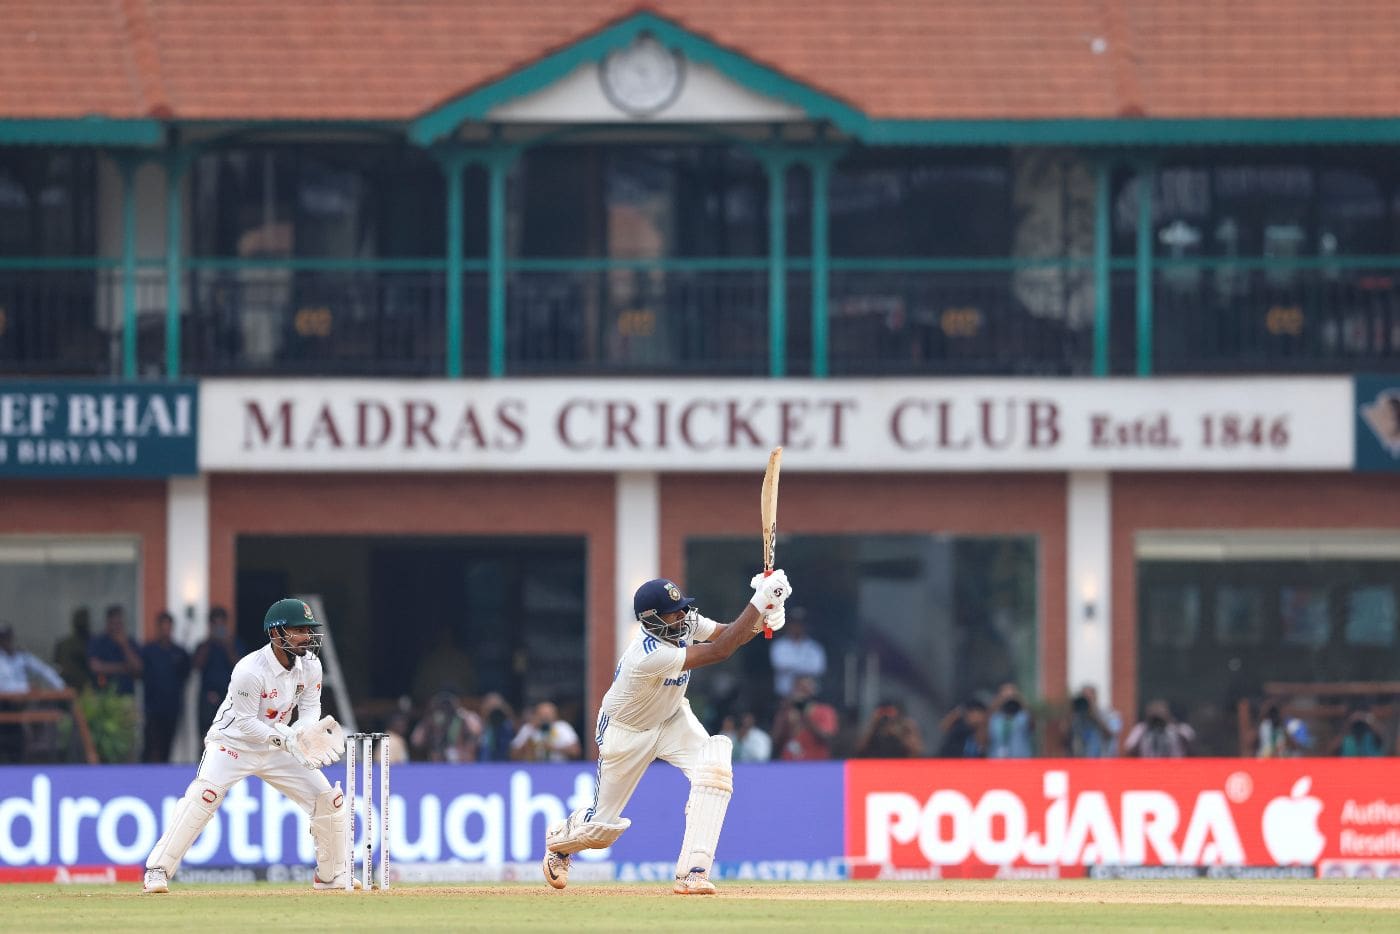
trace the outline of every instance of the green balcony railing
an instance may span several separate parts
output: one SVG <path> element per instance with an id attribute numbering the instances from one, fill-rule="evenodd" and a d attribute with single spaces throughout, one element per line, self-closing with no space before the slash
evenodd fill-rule
<path id="1" fill-rule="evenodd" d="M 762 376 L 772 373 L 770 268 L 766 258 L 690 260 L 507 260 L 495 294 L 491 270 L 483 259 L 463 262 L 459 331 L 455 331 L 445 263 L 439 259 L 355 261 L 190 259 L 172 280 L 159 260 L 141 260 L 128 280 L 119 261 L 104 259 L 0 260 L 0 376 L 51 375 L 151 378 L 166 375 L 171 352 L 181 375 L 444 376 L 455 366 L 463 376 L 632 375 Z M 833 259 L 828 267 L 825 322 L 812 319 L 814 284 L 809 260 L 791 259 L 785 264 L 783 372 L 793 375 L 1032 375 L 1375 372 L 1400 369 L 1400 256 L 1279 260 L 1155 260 L 1145 289 L 1132 260 L 1116 259 L 1102 281 L 1092 260 Z M 1096 334 L 1099 280 L 1108 284 L 1106 334 Z M 491 323 L 492 294 L 504 297 L 504 322 L 495 341 Z M 171 282 L 178 284 L 178 330 L 168 332 Z M 1094 360 L 1100 335 L 1108 352 L 1105 371 Z M 447 341 L 460 332 L 458 354 L 448 354 Z M 822 361 L 814 360 L 814 346 L 828 348 Z"/>

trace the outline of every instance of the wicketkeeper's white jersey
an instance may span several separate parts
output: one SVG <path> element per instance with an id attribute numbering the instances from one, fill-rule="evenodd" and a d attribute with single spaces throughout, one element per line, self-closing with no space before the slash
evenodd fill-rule
<path id="1" fill-rule="evenodd" d="M 284 669 L 269 644 L 243 657 L 234 667 L 228 692 L 204 739 L 239 751 L 254 751 L 269 748 L 269 738 L 275 734 L 273 724 L 286 722 L 296 706 L 300 720 L 314 722 L 320 719 L 322 668 L 320 661 L 311 653 L 296 659 L 291 669 Z"/>
<path id="2" fill-rule="evenodd" d="M 697 615 L 696 623 L 675 646 L 642 630 L 623 652 L 616 669 L 613 682 L 602 701 L 599 716 L 599 729 L 614 720 L 636 730 L 646 730 L 658 727 L 674 716 L 683 701 L 691 672 L 683 671 L 687 644 L 708 641 L 715 632 L 717 621 Z"/>

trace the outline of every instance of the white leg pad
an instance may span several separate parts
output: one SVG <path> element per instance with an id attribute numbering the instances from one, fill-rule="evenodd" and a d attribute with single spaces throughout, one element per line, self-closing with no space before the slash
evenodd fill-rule
<path id="1" fill-rule="evenodd" d="M 692 776 L 690 793 L 686 806 L 686 827 L 676 871 L 677 878 L 684 878 L 693 871 L 708 873 L 712 866 L 719 837 L 732 793 L 732 744 L 727 736 L 711 736 L 702 748 L 699 763 Z"/>
<path id="2" fill-rule="evenodd" d="M 217 811 L 225 796 L 228 788 L 197 778 L 188 787 L 184 795 L 176 805 L 169 824 L 146 861 L 146 869 L 157 868 L 164 870 L 168 877 L 173 876 L 188 849 Z"/>
<path id="3" fill-rule="evenodd" d="M 338 781 L 334 786 L 317 797 L 310 822 L 310 830 L 316 849 L 316 877 L 323 882 L 333 882 L 346 871 L 348 855 L 345 850 L 347 810 L 344 806 L 344 795 Z"/>
<path id="4" fill-rule="evenodd" d="M 546 846 L 549 851 L 562 855 L 570 855 L 585 849 L 607 849 L 630 827 L 631 819 L 621 818 L 618 823 L 607 823 L 594 820 L 585 820 L 586 809 L 578 809 L 564 820 L 557 822 L 546 831 Z"/>

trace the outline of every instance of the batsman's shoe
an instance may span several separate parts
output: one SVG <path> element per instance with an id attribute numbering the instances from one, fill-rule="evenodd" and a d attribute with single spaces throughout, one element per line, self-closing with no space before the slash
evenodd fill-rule
<path id="1" fill-rule="evenodd" d="M 698 869 L 693 869 L 684 877 L 677 877 L 672 892 L 682 895 L 711 895 L 716 894 L 717 890 L 714 884 L 708 879 L 705 871 Z"/>
<path id="2" fill-rule="evenodd" d="M 143 892 L 149 894 L 156 894 L 169 893 L 169 880 L 165 870 L 157 868 L 149 868 L 145 870 L 143 881 Z"/>
<path id="3" fill-rule="evenodd" d="M 345 872 L 336 876 L 335 880 L 329 881 L 322 881 L 320 878 L 313 875 L 313 890 L 345 890 Z M 363 887 L 362 882 L 358 879 L 352 879 L 353 890 L 360 891 Z"/>
<path id="4" fill-rule="evenodd" d="M 556 889 L 563 889 L 567 885 L 571 856 L 558 854 L 551 852 L 546 852 L 542 865 L 544 876 L 549 885 Z"/>

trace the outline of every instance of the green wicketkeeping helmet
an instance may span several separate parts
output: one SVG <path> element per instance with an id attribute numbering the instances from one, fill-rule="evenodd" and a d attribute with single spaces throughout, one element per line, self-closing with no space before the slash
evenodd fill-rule
<path id="1" fill-rule="evenodd" d="M 310 606 L 303 601 L 295 598 L 284 598 L 273 604 L 265 615 L 263 627 L 266 633 L 278 628 L 303 626 L 320 627 L 321 623 L 316 619 Z"/>

